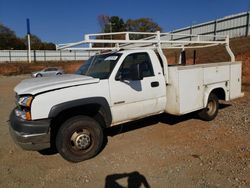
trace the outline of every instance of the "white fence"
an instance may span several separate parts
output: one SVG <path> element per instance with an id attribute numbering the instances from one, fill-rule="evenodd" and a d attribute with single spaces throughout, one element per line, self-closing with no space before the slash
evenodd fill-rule
<path id="1" fill-rule="evenodd" d="M 40 61 L 68 61 L 81 60 L 85 60 L 95 53 L 96 52 L 82 51 L 65 51 L 45 50 L 31 50 L 31 59 L 33 62 Z M 0 50 L 0 62 L 11 62 L 24 61 L 28 61 L 28 54 L 27 50 Z"/>

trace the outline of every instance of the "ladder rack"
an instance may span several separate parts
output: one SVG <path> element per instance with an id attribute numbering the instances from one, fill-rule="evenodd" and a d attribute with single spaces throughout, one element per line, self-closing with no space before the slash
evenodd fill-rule
<path id="1" fill-rule="evenodd" d="M 181 49 L 183 50 L 193 48 L 193 49 L 209 47 L 219 45 L 225 45 L 227 51 L 233 63 L 235 61 L 235 57 L 229 45 L 229 36 L 219 35 L 197 35 L 181 34 L 165 33 L 161 33 L 158 31 L 156 32 L 119 32 L 109 33 L 87 34 L 84 36 L 84 40 L 79 42 L 71 43 L 60 44 L 56 45 L 57 50 L 87 50 L 91 51 L 112 50 L 116 51 L 122 49 L 155 49 L 162 52 L 162 49 Z M 183 40 L 183 38 L 187 38 L 190 40 Z M 140 39 L 139 36 L 143 36 Z"/>

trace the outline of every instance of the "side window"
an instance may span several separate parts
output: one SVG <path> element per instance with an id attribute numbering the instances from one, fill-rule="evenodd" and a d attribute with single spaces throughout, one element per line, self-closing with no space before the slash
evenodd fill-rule
<path id="1" fill-rule="evenodd" d="M 154 74 L 150 58 L 148 54 L 146 53 L 135 53 L 127 56 L 124 60 L 119 70 L 119 74 L 121 75 L 123 79 L 130 79 L 130 69 L 133 65 L 138 64 L 139 64 L 142 76 L 145 77 L 155 76 L 154 75 Z"/>
<path id="2" fill-rule="evenodd" d="M 44 72 L 52 71 L 56 71 L 58 69 L 54 68 L 48 68 L 44 70 L 46 71 Z"/>

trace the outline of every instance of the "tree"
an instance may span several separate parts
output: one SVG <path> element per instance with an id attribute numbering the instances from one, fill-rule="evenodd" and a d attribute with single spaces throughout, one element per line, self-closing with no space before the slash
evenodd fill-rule
<path id="1" fill-rule="evenodd" d="M 0 34 L 7 34 L 11 36 L 16 37 L 15 32 L 10 29 L 2 24 L 0 22 Z"/>
<path id="2" fill-rule="evenodd" d="M 124 23 L 123 19 L 118 16 L 113 16 L 102 15 L 98 16 L 98 21 L 101 28 L 101 32 L 108 33 L 112 31 L 113 32 L 131 31 L 134 32 L 151 32 L 162 31 L 162 28 L 155 22 L 150 18 L 129 19 Z"/>
<path id="3" fill-rule="evenodd" d="M 98 16 L 98 21 L 101 28 L 101 32 L 107 33 L 112 32 L 120 32 L 125 31 L 125 24 L 122 18 L 121 18 L 117 16 L 112 16 L 110 17 L 105 15 L 102 15 Z"/>
<path id="4" fill-rule="evenodd" d="M 101 30 L 101 32 L 105 32 L 106 28 L 107 24 L 108 26 L 109 20 L 109 16 L 105 15 L 100 15 L 98 16 L 98 20 Z"/>
<path id="5" fill-rule="evenodd" d="M 44 50 L 55 50 L 56 48 L 55 44 L 50 42 L 49 43 L 45 42 L 43 43 L 44 45 Z"/>
<path id="6" fill-rule="evenodd" d="M 118 16 L 111 16 L 111 17 L 104 15 L 100 15 L 98 18 L 99 23 L 101 28 L 101 32 L 108 33 L 112 31 L 113 32 L 129 31 L 134 32 L 151 32 L 162 31 L 162 28 L 155 22 L 150 18 L 129 19 L 124 23 L 123 19 Z M 138 39 L 148 37 L 151 35 L 139 35 L 135 34 L 131 36 L 130 35 L 130 39 Z M 113 34 L 112 39 L 123 39 L 125 35 L 114 35 Z M 109 39 L 112 37 L 110 36 L 104 36 L 106 37 L 102 37 L 102 39 Z M 99 38 L 101 37 L 96 37 Z"/>
<path id="7" fill-rule="evenodd" d="M 111 27 L 112 27 L 112 33 L 113 32 L 121 32 L 126 30 L 125 27 L 125 25 L 123 19 L 117 16 L 111 16 L 109 20 L 110 22 L 108 26 Z M 108 28 L 109 32 L 111 29 L 109 28 Z"/>
<path id="8" fill-rule="evenodd" d="M 27 36 L 23 37 L 25 38 L 20 38 L 16 36 L 15 32 L 13 31 L 9 28 L 0 23 L 0 50 L 25 50 L 28 48 L 27 45 Z M 35 35 L 31 35 L 31 49 L 34 50 L 55 50 L 55 44 L 52 43 L 42 42 L 40 38 Z"/>
<path id="9" fill-rule="evenodd" d="M 127 31 L 136 32 L 151 32 L 162 31 L 162 28 L 156 23 L 151 19 L 149 18 L 138 18 L 140 19 L 131 20 L 133 19 L 128 19 L 126 23 L 126 29 Z M 148 37 L 150 37 L 150 35 L 140 35 L 136 34 L 138 35 L 133 35 L 129 38 L 134 39 L 140 39 Z"/>
<path id="10" fill-rule="evenodd" d="M 98 17 L 98 21 L 101 28 L 101 31 L 102 33 L 119 32 L 125 31 L 125 24 L 122 18 L 121 18 L 117 16 L 112 16 L 110 17 L 105 15 L 101 15 L 99 16 Z M 96 39 L 102 39 L 100 40 L 107 39 L 123 39 L 124 37 L 124 35 L 108 35 L 106 36 L 97 36 Z M 112 46 L 111 44 L 94 44 L 95 47 L 105 47 Z"/>
<path id="11" fill-rule="evenodd" d="M 31 34 L 30 37 L 31 49 L 34 50 L 39 50 L 43 49 L 43 44 L 40 38 L 35 35 Z"/>
<path id="12" fill-rule="evenodd" d="M 55 44 L 51 43 L 43 42 L 41 40 L 38 36 L 31 34 L 30 37 L 31 46 L 31 50 L 55 50 L 56 48 Z M 28 48 L 27 45 L 27 35 L 23 38 L 23 42 L 24 41 L 26 45 L 26 49 Z"/>
<path id="13" fill-rule="evenodd" d="M 140 19 L 131 20 L 133 19 L 128 19 L 126 23 L 126 29 L 127 31 L 140 32 L 151 32 L 162 31 L 162 28 L 150 18 L 138 18 Z"/>
<path id="14" fill-rule="evenodd" d="M 10 29 L 2 24 L 0 22 L 0 50 L 7 50 L 16 49 L 20 50 L 25 49 L 25 45 L 21 39 L 16 37 L 16 36 L 15 32 Z"/>

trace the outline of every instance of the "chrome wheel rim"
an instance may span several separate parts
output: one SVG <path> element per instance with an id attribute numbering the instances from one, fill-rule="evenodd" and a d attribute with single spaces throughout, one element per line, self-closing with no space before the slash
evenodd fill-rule
<path id="1" fill-rule="evenodd" d="M 71 143 L 72 147 L 76 149 L 77 150 L 85 150 L 89 148 L 91 144 L 92 143 L 91 138 L 89 131 L 88 131 L 84 129 L 83 130 L 74 132 L 71 137 Z"/>
<path id="2" fill-rule="evenodd" d="M 209 101 L 208 105 L 207 106 L 207 114 L 211 116 L 216 112 L 216 102 L 214 101 Z"/>

